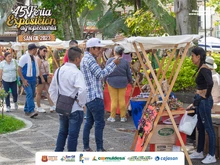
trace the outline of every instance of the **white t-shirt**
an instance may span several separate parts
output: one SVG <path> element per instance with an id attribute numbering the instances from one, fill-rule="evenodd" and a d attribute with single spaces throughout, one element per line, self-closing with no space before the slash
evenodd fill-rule
<path id="1" fill-rule="evenodd" d="M 4 80 L 6 82 L 12 82 L 16 81 L 17 76 L 16 72 L 17 74 L 17 67 L 15 63 L 16 62 L 13 58 L 10 63 L 9 65 L 6 61 L 7 60 L 3 60 L 0 64 L 0 70 L 2 70 L 2 80 Z"/>
<path id="2" fill-rule="evenodd" d="M 218 73 L 214 70 L 212 70 L 213 85 L 212 91 L 212 95 L 214 103 L 219 103 L 220 101 L 220 77 Z"/>

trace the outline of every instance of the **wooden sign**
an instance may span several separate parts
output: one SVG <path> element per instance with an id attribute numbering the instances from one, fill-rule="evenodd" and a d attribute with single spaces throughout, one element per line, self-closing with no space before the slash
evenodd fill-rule
<path id="1" fill-rule="evenodd" d="M 51 41 L 55 41 L 56 39 L 55 35 L 51 34 L 44 34 L 40 35 L 19 35 L 18 38 L 18 42 L 36 42 Z"/>

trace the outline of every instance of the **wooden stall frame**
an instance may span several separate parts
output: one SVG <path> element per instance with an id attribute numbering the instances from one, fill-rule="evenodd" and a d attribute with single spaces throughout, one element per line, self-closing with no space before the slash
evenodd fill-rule
<path id="1" fill-rule="evenodd" d="M 150 80 L 149 75 L 147 74 L 145 66 L 138 50 L 137 47 L 136 43 L 133 43 L 135 49 L 142 67 L 143 67 L 145 76 L 146 76 L 149 84 L 151 88 L 152 96 L 148 98 L 146 105 L 148 105 L 152 100 L 156 99 L 158 91 L 162 98 L 163 102 L 157 115 L 156 119 L 155 119 L 153 128 L 157 128 L 156 127 L 160 118 L 164 112 L 166 107 L 166 111 L 169 116 L 173 126 L 178 139 L 179 139 L 180 143 L 182 147 L 189 165 L 192 165 L 192 163 L 185 146 L 177 126 L 173 117 L 173 113 L 171 111 L 167 101 L 168 101 L 169 97 L 180 70 L 181 67 L 185 58 L 190 45 L 190 42 L 188 42 L 185 47 L 185 49 L 181 57 L 181 59 L 180 57 L 176 59 L 176 62 L 180 59 L 179 63 L 177 68 L 174 76 L 173 77 L 171 82 L 171 80 L 169 89 L 165 96 L 162 90 L 161 86 L 162 78 L 159 82 L 158 78 L 159 76 L 155 74 L 153 68 L 149 59 L 145 51 L 144 47 L 142 43 L 139 43 L 139 45 L 144 56 L 144 57 L 154 79 L 156 86 L 154 86 Z M 149 134 L 147 137 L 144 142 L 144 147 L 143 145 L 142 151 L 145 151 L 155 130 L 156 129 L 153 129 Z M 178 46 L 179 45 L 175 45 L 174 49 L 171 55 L 173 57 L 175 53 Z M 131 148 L 134 147 L 137 140 L 137 136 L 135 136 Z M 168 69 L 167 67 L 162 73 L 162 77 L 164 77 Z M 162 65 L 160 65 L 160 70 L 162 67 Z M 172 59 L 170 58 L 170 63 Z M 137 131 L 136 134 L 134 135 L 137 135 Z"/>

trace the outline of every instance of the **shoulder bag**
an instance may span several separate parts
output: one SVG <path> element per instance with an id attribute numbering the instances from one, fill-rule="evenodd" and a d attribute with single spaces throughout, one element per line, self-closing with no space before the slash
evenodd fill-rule
<path id="1" fill-rule="evenodd" d="M 72 107 L 74 103 L 77 99 L 78 95 L 78 92 L 75 97 L 76 98 L 74 98 L 60 94 L 59 91 L 59 72 L 60 68 L 59 68 L 57 73 L 57 77 L 58 91 L 58 97 L 56 105 L 56 112 L 60 114 L 65 116 L 69 116 L 71 114 L 72 108 Z"/>

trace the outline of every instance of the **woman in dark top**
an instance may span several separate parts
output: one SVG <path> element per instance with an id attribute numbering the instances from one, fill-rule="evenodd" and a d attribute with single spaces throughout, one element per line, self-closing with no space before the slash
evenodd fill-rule
<path id="1" fill-rule="evenodd" d="M 126 90 L 128 83 L 132 83 L 132 78 L 130 69 L 129 64 L 125 59 L 121 58 L 120 61 L 119 65 L 117 65 L 116 69 L 109 75 L 108 75 L 106 79 L 111 100 L 111 116 L 106 120 L 111 122 L 115 122 L 116 110 L 119 102 L 120 112 L 121 122 L 125 122 L 127 121 L 126 114 L 126 105 L 125 98 Z M 123 51 L 124 53 L 124 48 L 120 46 L 116 46 L 114 49 L 114 57 L 109 59 L 108 60 L 106 64 L 107 65 L 115 59 L 115 58 L 122 57 Z"/>
<path id="2" fill-rule="evenodd" d="M 212 89 L 213 85 L 211 69 L 210 67 L 207 67 L 211 64 L 206 64 L 205 60 L 206 58 L 206 53 L 203 48 L 197 47 L 192 50 L 192 62 L 196 65 L 198 66 L 196 81 L 197 87 L 197 93 L 193 104 L 196 108 L 196 112 L 198 116 L 198 121 L 197 125 L 198 133 L 198 138 L 197 151 L 193 152 L 190 156 L 191 159 L 203 159 L 202 161 L 203 164 L 208 164 L 216 162 L 215 154 L 216 140 L 214 129 L 212 124 L 211 111 L 213 104 L 213 100 L 211 94 Z M 205 139 L 205 131 L 207 132 L 209 139 L 209 152 L 205 159 L 203 154 Z"/>

